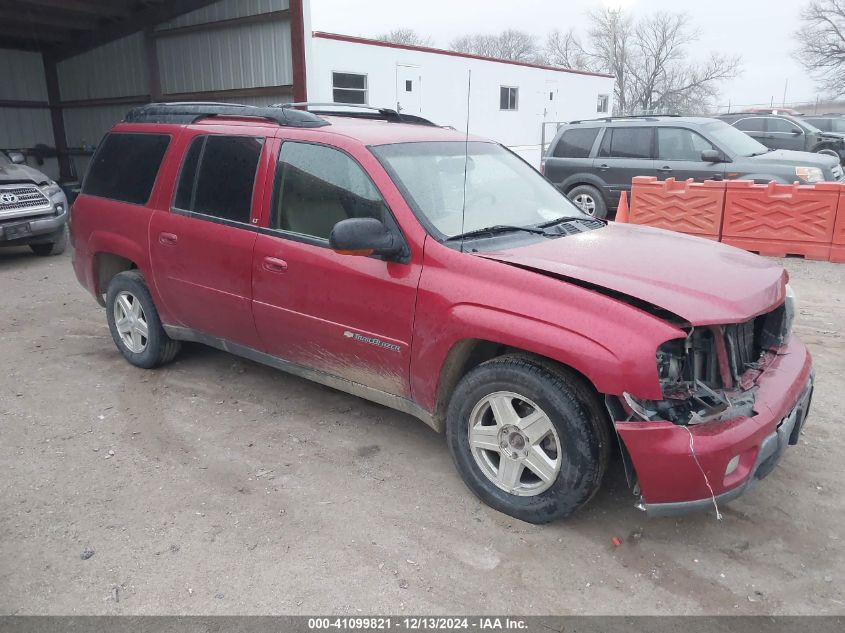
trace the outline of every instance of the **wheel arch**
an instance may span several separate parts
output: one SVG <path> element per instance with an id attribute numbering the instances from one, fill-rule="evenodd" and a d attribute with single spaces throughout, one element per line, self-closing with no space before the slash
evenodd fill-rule
<path id="1" fill-rule="evenodd" d="M 535 352 L 492 340 L 473 338 L 467 338 L 455 342 L 447 354 L 441 368 L 437 386 L 434 416 L 434 428 L 441 433 L 445 427 L 446 414 L 451 397 L 457 385 L 464 376 L 476 367 L 487 361 L 506 356 L 513 356 L 529 360 L 553 373 L 564 374 L 578 382 L 589 396 L 594 398 L 594 402 L 601 410 L 601 396 L 599 391 L 591 380 L 583 373 L 571 365 Z M 609 417 L 605 415 L 606 419 L 609 425 Z"/>

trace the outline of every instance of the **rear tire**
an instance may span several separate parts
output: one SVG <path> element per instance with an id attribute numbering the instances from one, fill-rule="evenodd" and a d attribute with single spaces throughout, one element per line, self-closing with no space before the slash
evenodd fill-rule
<path id="1" fill-rule="evenodd" d="M 152 298 L 141 274 L 135 270 L 118 273 L 109 283 L 106 298 L 106 311 L 109 328 L 115 344 L 127 361 L 136 366 L 149 369 L 172 361 L 180 349 L 181 343 L 168 337 L 163 328 Z"/>
<path id="2" fill-rule="evenodd" d="M 57 238 L 54 242 L 35 244 L 30 244 L 31 249 L 36 255 L 44 257 L 61 255 L 66 249 L 68 241 L 68 230 L 67 225 L 64 225 L 60 231 Z"/>
<path id="3" fill-rule="evenodd" d="M 449 403 L 446 434 L 450 452 L 458 470 L 467 485 L 481 500 L 501 512 L 530 523 L 544 523 L 568 516 L 586 504 L 599 488 L 609 459 L 610 442 L 605 420 L 595 415 L 591 406 L 584 402 L 586 391 L 564 372 L 553 371 L 525 357 L 515 355 L 501 357 L 481 364 L 468 373 L 458 384 Z"/>
<path id="4" fill-rule="evenodd" d="M 600 219 L 605 219 L 608 213 L 607 206 L 601 193 L 596 187 L 589 185 L 578 185 L 568 192 L 567 197 L 584 212 L 593 217 Z"/>

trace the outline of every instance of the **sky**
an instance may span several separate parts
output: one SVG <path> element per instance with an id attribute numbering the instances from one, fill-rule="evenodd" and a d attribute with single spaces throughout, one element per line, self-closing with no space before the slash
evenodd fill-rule
<path id="1" fill-rule="evenodd" d="M 660 11 L 686 12 L 700 33 L 699 39 L 688 44 L 689 59 L 704 59 L 712 51 L 741 57 L 744 71 L 738 78 L 723 84 L 719 104 L 743 105 L 781 103 L 786 89 L 786 102 L 814 102 L 819 91 L 792 56 L 796 44 L 793 34 L 799 22 L 800 13 L 810 0 L 711 0 L 691 2 L 687 0 L 502 0 L 423 0 L 416 2 L 405 0 L 311 0 L 312 29 L 358 36 L 371 37 L 395 28 L 412 28 L 433 38 L 435 46 L 445 48 L 454 36 L 478 32 L 498 32 L 507 28 L 521 29 L 544 38 L 547 32 L 554 29 L 565 31 L 572 27 L 582 32 L 587 28 L 586 12 L 604 6 L 621 6 L 635 16 Z"/>

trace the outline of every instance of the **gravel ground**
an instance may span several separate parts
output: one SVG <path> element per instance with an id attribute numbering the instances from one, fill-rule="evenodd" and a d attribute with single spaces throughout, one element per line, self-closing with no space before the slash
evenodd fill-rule
<path id="1" fill-rule="evenodd" d="M 573 519 L 545 526 L 527 525 L 485 507 L 465 488 L 451 464 L 443 439 L 410 417 L 218 351 L 189 345 L 172 365 L 156 371 L 139 370 L 125 363 L 110 339 L 103 310 L 76 283 L 68 256 L 38 259 L 22 248 L 0 251 L 0 601 L 1 614 L 351 614 L 367 613 L 658 614 L 845 614 L 845 490 L 845 441 L 840 413 L 845 403 L 843 342 L 845 266 L 786 259 L 801 306 L 797 330 L 813 351 L 818 374 L 814 407 L 801 445 L 792 448 L 772 475 L 726 509 L 721 523 L 711 513 L 652 521 L 636 510 L 617 461 L 597 499 Z"/>

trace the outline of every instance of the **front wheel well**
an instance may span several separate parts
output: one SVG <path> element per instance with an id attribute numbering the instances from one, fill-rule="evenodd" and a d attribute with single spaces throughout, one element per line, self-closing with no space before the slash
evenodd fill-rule
<path id="1" fill-rule="evenodd" d="M 118 274 L 125 271 L 137 269 L 137 264 L 131 260 L 115 254 L 106 252 L 101 252 L 94 255 L 94 272 L 96 283 L 96 297 L 99 304 L 105 307 L 105 302 L 103 296 L 107 290 L 109 284 L 114 277 Z"/>
<path id="2" fill-rule="evenodd" d="M 441 369 L 434 415 L 435 429 L 445 429 L 446 414 L 451 397 L 458 383 L 467 373 L 484 362 L 503 356 L 517 356 L 542 366 L 553 373 L 565 375 L 579 385 L 579 394 L 586 402 L 595 415 L 600 415 L 608 425 L 612 424 L 604 406 L 603 399 L 590 380 L 576 369 L 550 358 L 514 347 L 482 339 L 465 339 L 453 345 Z"/>

